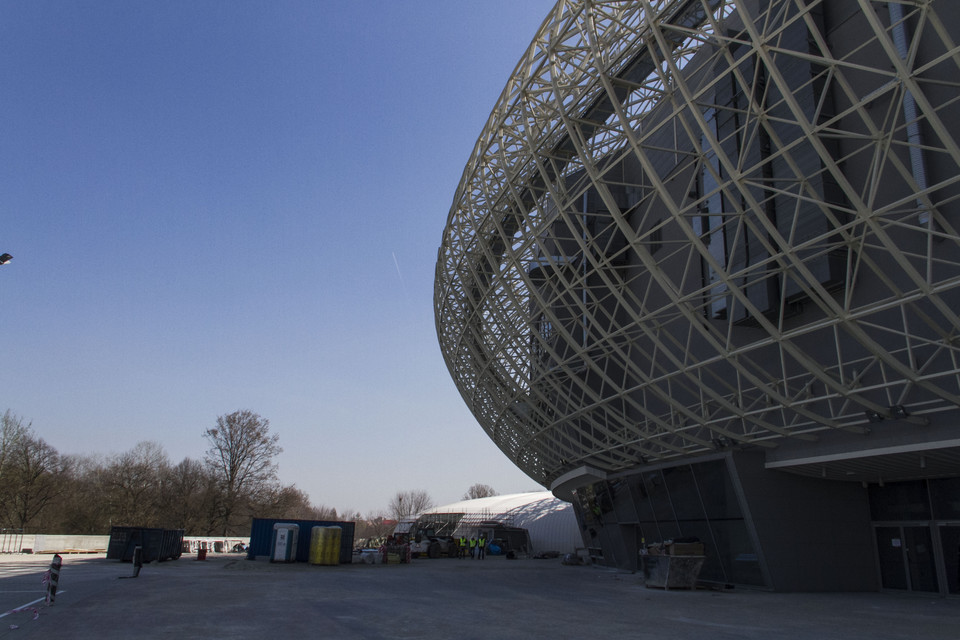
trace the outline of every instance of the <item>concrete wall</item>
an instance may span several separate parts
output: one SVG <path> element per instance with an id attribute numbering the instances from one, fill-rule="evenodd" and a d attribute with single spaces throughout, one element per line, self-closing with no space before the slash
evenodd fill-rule
<path id="1" fill-rule="evenodd" d="M 867 492 L 859 483 L 827 481 L 764 469 L 762 452 L 735 453 L 733 461 L 759 541 L 760 549 L 770 574 L 772 588 L 778 591 L 872 591 L 879 590 Z"/>

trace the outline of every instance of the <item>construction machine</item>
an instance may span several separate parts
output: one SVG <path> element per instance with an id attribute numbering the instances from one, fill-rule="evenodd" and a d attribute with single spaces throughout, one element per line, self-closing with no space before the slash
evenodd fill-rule
<path id="1" fill-rule="evenodd" d="M 456 557 L 458 553 L 458 543 L 456 538 L 452 535 L 454 527 L 448 522 L 434 520 L 428 516 L 415 519 L 411 518 L 400 521 L 394 531 L 395 540 L 410 544 L 411 556 L 416 557 L 424 556 L 430 558 L 449 557 Z"/>

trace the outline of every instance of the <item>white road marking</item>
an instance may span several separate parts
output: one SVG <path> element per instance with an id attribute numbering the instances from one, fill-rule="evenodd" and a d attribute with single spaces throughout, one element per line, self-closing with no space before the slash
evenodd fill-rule
<path id="1" fill-rule="evenodd" d="M 18 612 L 22 610 L 35 604 L 45 600 L 47 596 L 44 596 L 28 603 L 22 605 L 4 613 L 0 614 L 0 618 L 2 618 L 13 613 Z M 58 590 L 57 594 L 58 596 L 65 592 Z"/>

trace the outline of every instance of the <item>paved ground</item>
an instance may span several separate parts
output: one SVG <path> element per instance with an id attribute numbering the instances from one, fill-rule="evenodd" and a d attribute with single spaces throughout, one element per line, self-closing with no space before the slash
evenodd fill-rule
<path id="1" fill-rule="evenodd" d="M 563 566 L 557 560 L 416 560 L 410 565 L 344 565 L 336 567 L 272 564 L 229 555 L 213 556 L 201 563 L 186 555 L 178 561 L 148 564 L 134 580 L 131 566 L 93 556 L 65 556 L 59 594 L 51 607 L 39 602 L 29 610 L 0 616 L 0 638 L 126 639 L 131 638 L 321 638 L 356 639 L 438 638 L 442 639 L 548 638 L 731 639 L 960 639 L 960 600 L 892 594 L 775 594 L 753 591 L 665 591 L 645 588 L 640 576 L 596 568 Z M 0 556 L 0 614 L 44 595 L 41 578 L 51 556 Z"/>

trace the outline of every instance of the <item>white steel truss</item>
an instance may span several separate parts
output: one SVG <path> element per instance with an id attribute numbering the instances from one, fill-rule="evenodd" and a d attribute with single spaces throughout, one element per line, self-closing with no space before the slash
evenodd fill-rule
<path id="1" fill-rule="evenodd" d="M 581 464 L 612 471 L 731 446 L 775 447 L 786 438 L 812 440 L 829 431 L 866 432 L 873 420 L 896 420 L 913 428 L 960 405 L 960 49 L 960 2 L 938 1 L 720 0 L 559 1 L 541 28 L 499 98 L 466 167 L 448 219 L 438 257 L 435 290 L 436 328 L 446 363 L 462 395 L 488 436 L 524 471 L 544 485 Z"/>

